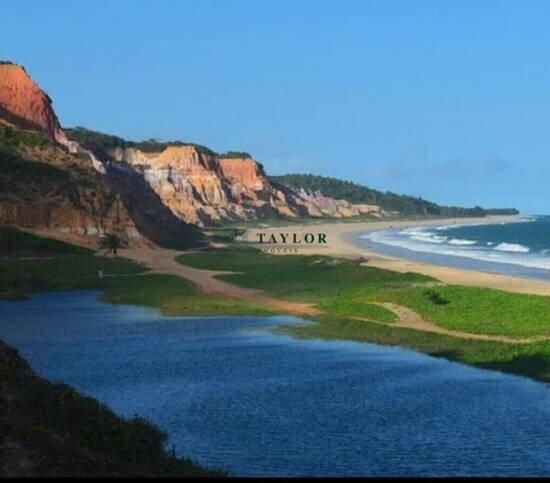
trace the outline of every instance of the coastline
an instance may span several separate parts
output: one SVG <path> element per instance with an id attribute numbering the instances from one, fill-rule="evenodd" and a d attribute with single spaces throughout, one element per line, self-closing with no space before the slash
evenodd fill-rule
<path id="1" fill-rule="evenodd" d="M 518 293 L 550 296 L 550 282 L 535 279 L 523 278 L 489 272 L 458 268 L 398 257 L 380 253 L 370 248 L 359 245 L 354 239 L 358 234 L 395 228 L 408 228 L 422 226 L 462 224 L 485 224 L 511 222 L 520 218 L 516 216 L 493 216 L 478 218 L 429 219 L 423 220 L 397 221 L 378 221 L 354 223 L 325 223 L 313 225 L 295 225 L 283 227 L 272 227 L 260 229 L 249 229 L 248 233 L 254 237 L 260 232 L 269 234 L 278 233 L 287 228 L 289 232 L 302 236 L 313 231 L 326 233 L 328 243 L 324 245 L 312 244 L 303 249 L 300 253 L 307 254 L 313 254 L 347 258 L 365 257 L 369 266 L 400 272 L 413 272 L 431 276 L 447 284 L 471 286 L 478 286 Z"/>

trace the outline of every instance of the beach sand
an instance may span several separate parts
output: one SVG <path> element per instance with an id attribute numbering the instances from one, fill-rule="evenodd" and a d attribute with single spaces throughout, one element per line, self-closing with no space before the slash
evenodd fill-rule
<path id="1" fill-rule="evenodd" d="M 518 217 L 506 216 L 495 216 L 482 218 L 425 220 L 411 221 L 379 221 L 355 223 L 351 222 L 328 223 L 301 225 L 292 225 L 284 227 L 272 227 L 249 229 L 247 233 L 249 241 L 258 240 L 258 233 L 275 234 L 286 233 L 295 234 L 299 237 L 303 237 L 307 233 L 327 233 L 327 244 L 299 245 L 298 254 L 317 254 L 340 257 L 351 258 L 365 257 L 369 266 L 401 272 L 414 272 L 432 276 L 445 283 L 472 286 L 479 286 L 519 293 L 525 293 L 541 295 L 550 295 L 550 282 L 520 278 L 499 274 L 455 268 L 415 261 L 377 253 L 370 249 L 358 245 L 352 239 L 359 233 L 396 228 L 407 228 L 417 226 L 461 224 L 468 224 L 512 221 Z M 281 250 L 280 255 L 286 254 Z"/>

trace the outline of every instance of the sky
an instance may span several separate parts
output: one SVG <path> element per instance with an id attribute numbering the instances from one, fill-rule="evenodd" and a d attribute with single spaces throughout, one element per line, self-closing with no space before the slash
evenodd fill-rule
<path id="1" fill-rule="evenodd" d="M 550 1 L 464 0 L 191 0 L 119 1 L 58 0 L 3 0 L 0 16 L 0 58 L 21 63 L 54 101 L 54 107 L 64 127 L 79 125 L 133 139 L 178 139 L 206 145 L 217 151 L 246 150 L 263 163 L 269 174 L 310 173 L 342 178 L 374 188 L 419 196 L 441 203 L 468 206 L 517 207 L 526 214 L 550 213 L 548 189 L 550 178 Z"/>

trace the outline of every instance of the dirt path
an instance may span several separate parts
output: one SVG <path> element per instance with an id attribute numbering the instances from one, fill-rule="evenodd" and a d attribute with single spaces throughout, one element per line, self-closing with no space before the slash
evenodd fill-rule
<path id="1" fill-rule="evenodd" d="M 542 340 L 546 340 L 546 338 L 526 338 L 520 339 L 497 335 L 493 335 L 477 334 L 446 329 L 423 319 L 418 313 L 406 307 L 391 303 L 380 303 L 380 305 L 395 313 L 398 319 L 394 323 L 386 324 L 392 327 L 405 328 L 428 332 L 436 333 L 464 339 L 474 339 L 488 341 L 492 341 L 508 343 L 517 343 L 521 344 L 530 343 Z"/>
<path id="2" fill-rule="evenodd" d="M 178 263 L 174 258 L 181 252 L 160 248 L 134 248 L 132 249 L 120 250 L 121 255 L 148 266 L 153 272 L 176 275 L 186 278 L 197 284 L 205 295 L 216 294 L 239 299 L 271 308 L 304 316 L 312 316 L 324 314 L 311 304 L 301 303 L 282 300 L 268 295 L 260 290 L 237 286 L 215 278 L 217 275 L 235 273 L 227 271 L 218 271 L 198 269 Z M 358 317 L 350 317 L 359 320 L 382 324 L 391 327 L 410 329 L 441 334 L 464 339 L 472 339 L 510 343 L 530 343 L 546 339 L 547 338 L 517 339 L 504 336 L 476 334 L 459 331 L 454 331 L 443 328 L 425 320 L 416 312 L 406 307 L 391 303 L 379 303 L 384 307 L 396 314 L 397 320 L 391 324 Z"/>
<path id="3" fill-rule="evenodd" d="M 131 249 L 120 250 L 121 255 L 148 266 L 153 272 L 177 275 L 188 279 L 197 284 L 203 293 L 209 295 L 216 294 L 239 299 L 266 306 L 273 309 L 300 315 L 317 315 L 322 313 L 310 304 L 287 301 L 272 297 L 259 290 L 237 286 L 215 278 L 216 275 L 235 273 L 227 271 L 218 271 L 198 269 L 178 263 L 174 258 L 182 252 L 160 248 L 135 248 Z"/>

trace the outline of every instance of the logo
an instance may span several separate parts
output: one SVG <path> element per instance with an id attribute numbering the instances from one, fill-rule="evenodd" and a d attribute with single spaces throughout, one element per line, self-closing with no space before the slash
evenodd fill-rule
<path id="1" fill-rule="evenodd" d="M 327 245 L 327 233 L 308 232 L 304 233 L 280 232 L 273 232 L 248 232 L 240 233 L 234 237 L 236 241 L 244 241 L 256 245 L 262 251 L 266 253 L 298 253 L 300 249 L 314 246 L 317 247 Z"/>

